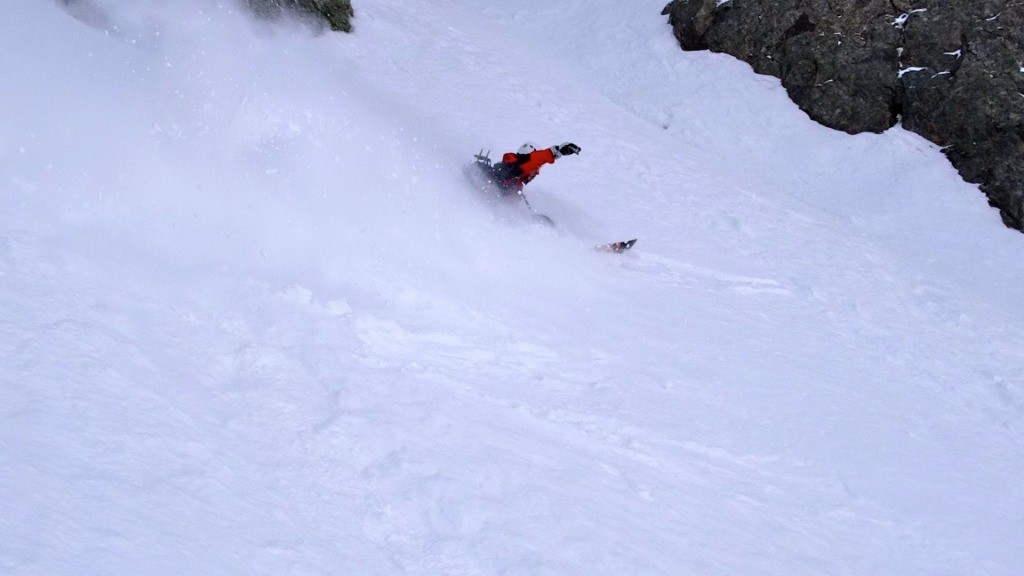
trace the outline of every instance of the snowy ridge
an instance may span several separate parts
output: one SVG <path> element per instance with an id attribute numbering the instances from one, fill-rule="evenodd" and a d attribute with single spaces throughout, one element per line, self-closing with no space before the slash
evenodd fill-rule
<path id="1" fill-rule="evenodd" d="M 596 7 L 590 2 L 360 1 L 355 34 L 311 36 L 301 28 L 264 28 L 229 7 L 197 2 L 142 2 L 130 9 L 108 0 L 113 34 L 83 26 L 49 2 L 0 8 L 0 26 L 9 46 L 0 64 L 0 229 L 0 573 L 26 574 L 1013 574 L 1024 561 L 1017 540 L 1024 527 L 1024 316 L 1015 297 L 1024 287 L 1019 241 L 930 144 L 902 130 L 852 137 L 813 125 L 786 98 L 780 86 L 723 57 L 678 51 L 654 1 Z M 551 165 L 526 189 L 532 204 L 559 223 L 559 232 L 504 219 L 466 187 L 461 170 L 479 148 L 513 148 L 523 141 L 579 143 L 584 152 Z M 592 253 L 592 244 L 638 236 L 640 244 L 624 256 Z"/>

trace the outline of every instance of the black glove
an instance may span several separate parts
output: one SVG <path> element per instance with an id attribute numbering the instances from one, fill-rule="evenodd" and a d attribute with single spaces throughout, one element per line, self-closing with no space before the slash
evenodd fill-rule
<path id="1" fill-rule="evenodd" d="M 581 151 L 580 147 L 573 143 L 568 143 L 568 142 L 554 147 L 560 156 L 564 155 L 568 155 L 577 154 Z"/>

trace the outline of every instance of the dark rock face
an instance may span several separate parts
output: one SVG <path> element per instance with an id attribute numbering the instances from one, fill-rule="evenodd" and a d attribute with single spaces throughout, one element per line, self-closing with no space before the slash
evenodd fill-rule
<path id="1" fill-rule="evenodd" d="M 350 0 L 245 0 L 249 7 L 260 17 L 275 18 L 279 17 L 286 11 L 290 11 L 296 14 L 310 16 L 326 21 L 333 30 L 348 32 L 352 31 L 350 20 L 354 13 Z"/>
<path id="2" fill-rule="evenodd" d="M 351 19 L 354 14 L 350 0 L 237 0 L 259 17 L 271 19 L 279 18 L 287 12 L 306 18 L 315 25 L 329 25 L 332 30 L 351 32 Z M 109 30 L 112 26 L 103 10 L 87 0 L 57 0 L 72 16 L 94 27 Z"/>
<path id="3" fill-rule="evenodd" d="M 750 63 L 756 72 L 779 77 L 793 100 L 815 120 L 827 126 L 853 133 L 865 131 L 880 132 L 897 123 L 944 147 L 948 157 L 966 180 L 979 183 L 1008 226 L 1024 230 L 1024 5 L 1016 0 L 753 0 L 673 0 L 664 10 L 684 51 L 706 49 L 730 54 Z"/>

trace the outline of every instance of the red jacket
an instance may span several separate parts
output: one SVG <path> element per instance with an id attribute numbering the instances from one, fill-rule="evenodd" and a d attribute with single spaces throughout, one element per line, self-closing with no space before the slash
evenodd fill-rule
<path id="1" fill-rule="evenodd" d="M 529 154 L 519 154 L 511 152 L 505 153 L 502 158 L 502 162 L 515 168 L 514 174 L 504 182 L 507 185 L 515 185 L 521 191 L 523 186 L 537 176 L 541 167 L 546 164 L 554 163 L 555 159 L 554 152 L 550 149 L 543 149 L 537 150 Z"/>

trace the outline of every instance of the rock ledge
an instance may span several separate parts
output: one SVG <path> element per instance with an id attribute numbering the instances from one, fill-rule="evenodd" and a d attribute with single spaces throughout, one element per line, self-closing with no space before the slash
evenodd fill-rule
<path id="1" fill-rule="evenodd" d="M 750 63 L 756 72 L 779 77 L 794 102 L 818 123 L 849 132 L 880 132 L 898 123 L 943 147 L 949 159 L 967 181 L 978 183 L 1009 227 L 1024 230 L 1024 4 L 1016 0 L 673 0 L 663 9 L 683 50 L 708 50 L 727 53 Z"/>

